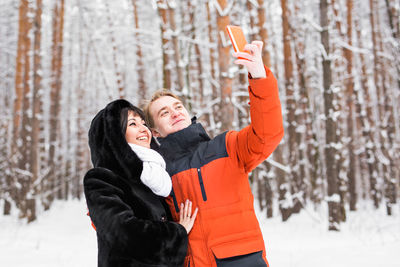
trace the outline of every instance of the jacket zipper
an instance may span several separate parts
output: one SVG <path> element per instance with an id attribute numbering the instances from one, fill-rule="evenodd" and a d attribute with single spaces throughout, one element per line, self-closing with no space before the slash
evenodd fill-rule
<path id="1" fill-rule="evenodd" d="M 174 205 L 176 213 L 179 213 L 180 211 L 176 198 L 173 187 L 172 188 L 171 194 L 172 196 Z"/>
<path id="2" fill-rule="evenodd" d="M 207 201 L 207 196 L 206 194 L 204 185 L 202 176 L 200 168 L 197 168 L 198 176 L 201 190 L 203 201 Z"/>

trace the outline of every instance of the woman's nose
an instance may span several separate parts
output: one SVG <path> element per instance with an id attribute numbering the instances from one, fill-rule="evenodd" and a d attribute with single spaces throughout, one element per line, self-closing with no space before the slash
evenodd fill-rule
<path id="1" fill-rule="evenodd" d="M 147 131 L 148 128 L 143 124 L 141 124 L 140 129 L 141 132 L 143 132 Z"/>

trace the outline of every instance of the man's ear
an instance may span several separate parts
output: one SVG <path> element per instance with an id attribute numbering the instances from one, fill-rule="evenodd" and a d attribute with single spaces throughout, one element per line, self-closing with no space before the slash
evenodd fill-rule
<path id="1" fill-rule="evenodd" d="M 160 133 L 156 130 L 153 128 L 152 127 L 151 132 L 154 137 L 161 137 Z"/>

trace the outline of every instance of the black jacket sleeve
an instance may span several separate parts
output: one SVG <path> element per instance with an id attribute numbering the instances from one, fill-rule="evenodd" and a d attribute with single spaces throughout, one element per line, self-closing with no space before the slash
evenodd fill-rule
<path id="1" fill-rule="evenodd" d="M 137 261 L 152 264 L 165 264 L 169 266 L 178 265 L 182 265 L 186 254 L 188 238 L 185 228 L 181 225 L 177 223 L 169 221 L 159 221 L 142 219 L 135 216 L 133 209 L 127 204 L 126 200 L 130 192 L 125 190 L 128 185 L 112 172 L 106 169 L 100 168 L 96 168 L 89 171 L 84 178 L 84 190 L 91 218 L 96 228 L 98 236 L 106 243 L 112 253 L 118 254 L 122 257 L 130 257 Z"/>

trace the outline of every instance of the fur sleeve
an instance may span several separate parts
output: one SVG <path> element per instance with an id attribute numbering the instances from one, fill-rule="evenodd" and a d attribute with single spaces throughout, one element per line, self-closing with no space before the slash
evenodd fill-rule
<path id="1" fill-rule="evenodd" d="M 126 202 L 127 194 L 122 189 L 129 185 L 123 183 L 120 178 L 107 169 L 95 168 L 90 171 L 85 175 L 84 182 L 84 190 L 91 219 L 96 227 L 98 236 L 102 238 L 110 247 L 110 252 L 117 251 L 121 254 L 149 264 L 171 264 L 182 265 L 187 249 L 188 238 L 185 228 L 178 223 L 146 220 L 136 217 L 132 209 Z"/>

